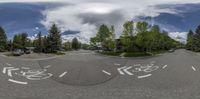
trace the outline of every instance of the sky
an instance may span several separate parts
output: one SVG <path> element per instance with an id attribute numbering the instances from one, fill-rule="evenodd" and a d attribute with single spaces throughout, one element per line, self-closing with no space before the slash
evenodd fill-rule
<path id="1" fill-rule="evenodd" d="M 11 37 L 15 34 L 23 32 L 28 32 L 32 39 L 38 31 L 42 31 L 44 35 L 47 34 L 48 30 L 53 23 L 57 24 L 63 34 L 63 39 L 66 40 L 74 38 L 72 37 L 77 37 L 83 42 L 88 42 L 90 37 L 95 36 L 99 26 L 102 24 L 107 24 L 108 26 L 115 25 L 117 37 L 121 34 L 123 30 L 123 23 L 128 20 L 132 20 L 136 22 L 145 20 L 146 21 L 153 25 L 155 24 L 160 25 L 161 29 L 169 32 L 169 35 L 173 38 L 183 42 L 186 40 L 186 36 L 189 29 L 194 29 L 200 24 L 200 20 L 198 20 L 200 9 L 200 0 L 0 0 L 0 25 L 5 28 L 8 36 Z"/>

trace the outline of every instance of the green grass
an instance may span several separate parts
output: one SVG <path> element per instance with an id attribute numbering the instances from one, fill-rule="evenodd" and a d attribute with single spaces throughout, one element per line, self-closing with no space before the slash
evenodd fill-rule
<path id="1" fill-rule="evenodd" d="M 124 55 L 122 56 L 127 57 L 135 57 L 148 56 L 153 56 L 159 54 L 165 53 L 167 51 L 155 51 L 153 52 L 124 52 Z M 112 51 L 105 51 L 101 52 L 98 52 L 101 54 L 111 56 L 119 56 L 123 53 L 121 52 L 122 53 L 117 53 Z"/>
<path id="2" fill-rule="evenodd" d="M 142 52 L 126 52 L 124 55 L 124 57 L 134 57 L 147 56 L 151 56 L 153 54 Z"/>
<path id="3" fill-rule="evenodd" d="M 160 50 L 162 51 L 157 51 L 151 52 L 153 55 L 162 54 L 168 51 L 164 50 Z"/>
<path id="4" fill-rule="evenodd" d="M 65 53 L 61 52 L 57 52 L 52 54 L 59 55 L 65 55 Z"/>
<path id="5" fill-rule="evenodd" d="M 100 54 L 112 56 L 118 56 L 122 53 L 118 53 L 111 51 L 102 51 L 104 52 L 99 52 Z"/>

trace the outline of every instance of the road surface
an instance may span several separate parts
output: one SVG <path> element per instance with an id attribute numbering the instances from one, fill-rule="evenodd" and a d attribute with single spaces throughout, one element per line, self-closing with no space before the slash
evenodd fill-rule
<path id="1" fill-rule="evenodd" d="M 178 50 L 172 53 L 168 53 L 158 56 L 152 57 L 132 58 L 109 57 L 105 56 L 96 54 L 92 52 L 88 51 L 67 52 L 66 56 L 47 59 L 35 60 L 29 60 L 0 56 L 0 68 L 1 72 L 0 77 L 0 99 L 200 99 L 200 57 L 195 53 L 184 50 Z"/>

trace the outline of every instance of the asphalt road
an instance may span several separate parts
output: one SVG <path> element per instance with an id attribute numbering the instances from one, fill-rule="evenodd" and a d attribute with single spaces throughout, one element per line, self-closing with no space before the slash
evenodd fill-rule
<path id="1" fill-rule="evenodd" d="M 172 53 L 168 53 L 158 56 L 153 57 L 133 58 L 126 58 L 110 57 L 99 55 L 89 51 L 68 52 L 65 56 L 61 57 L 39 60 L 27 60 L 16 58 L 11 58 L 0 56 L 0 99 L 200 99 L 200 57 L 198 54 L 184 50 L 178 50 Z"/>

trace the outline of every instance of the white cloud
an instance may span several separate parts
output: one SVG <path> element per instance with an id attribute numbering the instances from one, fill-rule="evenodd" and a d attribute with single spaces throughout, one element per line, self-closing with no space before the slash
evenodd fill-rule
<path id="1" fill-rule="evenodd" d="M 94 36 L 97 30 L 98 26 L 104 22 L 106 24 L 111 25 L 115 25 L 117 34 L 119 35 L 122 31 L 122 25 L 124 21 L 129 20 L 138 16 L 150 16 L 154 17 L 159 15 L 162 12 L 175 14 L 179 12 L 174 9 L 168 8 L 159 8 L 155 7 L 158 5 L 169 4 L 175 4 L 196 3 L 200 3 L 200 0 L 72 0 L 20 0 L 1 0 L 0 3 L 11 2 L 56 2 L 69 3 L 72 5 L 61 6 L 63 7 L 52 9 L 48 9 L 42 13 L 46 16 L 46 17 L 47 18 L 40 22 L 47 27 L 45 28 L 49 28 L 52 23 L 57 23 L 63 32 L 64 31 L 69 30 L 80 31 L 81 33 L 77 35 L 85 40 L 85 39 L 89 40 L 90 37 Z M 98 20 L 98 25 L 94 22 L 92 22 L 96 20 Z M 119 14 L 113 14 L 113 12 L 116 12 L 117 10 Z M 102 16 L 98 19 L 96 18 L 96 16 Z M 95 20 L 86 20 L 90 18 Z M 85 15 L 82 18 L 81 15 Z M 111 21 L 112 19 L 116 21 Z"/>
<path id="2" fill-rule="evenodd" d="M 187 38 L 187 34 L 189 33 L 186 32 L 170 32 L 168 35 L 175 40 L 181 42 L 186 43 Z"/>

